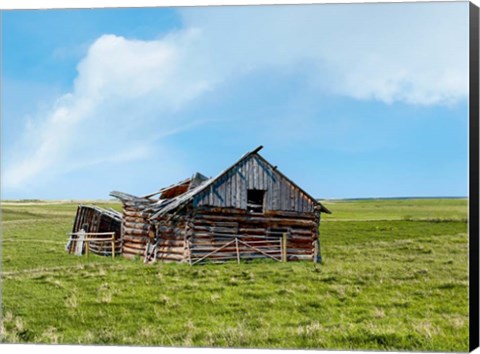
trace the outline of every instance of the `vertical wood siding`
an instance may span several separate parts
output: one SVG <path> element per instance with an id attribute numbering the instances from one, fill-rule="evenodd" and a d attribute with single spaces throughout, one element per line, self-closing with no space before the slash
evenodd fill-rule
<path id="1" fill-rule="evenodd" d="M 304 212 L 312 212 L 315 206 L 312 200 L 299 189 L 282 176 L 268 164 L 263 161 L 256 154 L 251 156 L 240 162 L 236 166 L 203 192 L 196 196 L 194 200 L 194 205 L 201 206 L 211 206 L 229 208 L 247 209 L 247 189 L 265 190 L 265 207 L 266 211 L 274 211 L 278 210 Z"/>

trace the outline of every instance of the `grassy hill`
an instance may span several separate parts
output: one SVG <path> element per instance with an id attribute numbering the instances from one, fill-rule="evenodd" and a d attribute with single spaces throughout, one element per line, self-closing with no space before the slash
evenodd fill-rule
<path id="1" fill-rule="evenodd" d="M 18 202 L 2 204 L 2 295 L 3 315 L 0 326 L 0 335 L 4 342 L 185 346 L 207 346 L 273 348 L 303 348 L 430 351 L 468 351 L 468 272 L 467 199 L 408 199 L 391 200 L 324 201 L 333 214 L 323 216 L 320 229 L 323 265 L 304 262 L 281 263 L 270 261 L 236 264 L 190 266 L 185 264 L 157 264 L 145 266 L 141 260 L 112 259 L 92 255 L 88 258 L 69 255 L 63 249 L 77 208 L 75 203 Z M 97 205 L 121 209 L 118 204 L 96 202 Z"/>

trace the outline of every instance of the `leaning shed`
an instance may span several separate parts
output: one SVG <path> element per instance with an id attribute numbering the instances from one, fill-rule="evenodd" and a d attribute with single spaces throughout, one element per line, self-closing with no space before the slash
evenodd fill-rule
<path id="1" fill-rule="evenodd" d="M 121 230 L 122 216 L 118 211 L 111 209 L 105 209 L 92 205 L 78 205 L 77 210 L 72 229 L 72 237 L 67 244 L 67 249 L 69 253 L 74 253 L 77 248 L 77 239 L 75 234 L 83 229 L 84 232 L 91 233 L 114 232 L 114 253 L 118 254 L 122 253 Z M 112 255 L 112 249 L 109 242 L 89 242 L 89 249 L 92 253 L 108 256 Z"/>
<path id="2" fill-rule="evenodd" d="M 231 166 L 214 178 L 209 179 L 198 173 L 191 178 L 147 196 L 137 197 L 118 192 L 110 193 L 122 201 L 124 206 L 124 218 L 122 228 L 124 244 L 123 251 L 125 255 L 145 255 L 147 260 L 176 261 L 194 264 L 206 261 L 217 262 L 246 259 L 265 258 L 288 261 L 297 260 L 321 261 L 320 251 L 319 230 L 321 212 L 330 213 L 328 209 L 289 179 L 259 154 L 261 146 L 243 156 Z"/>

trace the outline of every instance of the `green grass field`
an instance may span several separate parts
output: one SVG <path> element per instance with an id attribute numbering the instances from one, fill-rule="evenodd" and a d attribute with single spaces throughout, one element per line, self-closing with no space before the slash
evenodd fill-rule
<path id="1" fill-rule="evenodd" d="M 145 266 L 141 260 L 112 259 L 92 255 L 88 258 L 69 255 L 64 251 L 66 233 L 70 231 L 76 208 L 76 203 L 2 203 L 2 316 L 0 334 L 3 342 L 86 344 L 104 344 L 272 348 L 295 348 L 433 351 L 468 351 L 468 272 L 467 199 L 416 200 L 325 201 L 334 214 L 324 216 L 320 227 L 323 265 L 304 262 L 281 263 L 270 261 L 236 264 L 190 266 L 183 264 L 157 264 Z M 98 203 L 119 209 L 119 205 Z"/>

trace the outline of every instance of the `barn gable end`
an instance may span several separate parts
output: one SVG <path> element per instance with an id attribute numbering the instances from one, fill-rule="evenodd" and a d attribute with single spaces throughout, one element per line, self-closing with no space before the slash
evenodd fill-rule
<path id="1" fill-rule="evenodd" d="M 253 153 L 246 156 L 217 178 L 214 182 L 201 192 L 194 196 L 193 201 L 193 206 L 211 206 L 225 208 L 247 209 L 247 190 L 253 190 L 264 191 L 264 203 L 265 211 L 283 211 L 306 212 L 313 212 L 318 202 L 293 183 L 257 153 Z"/>

